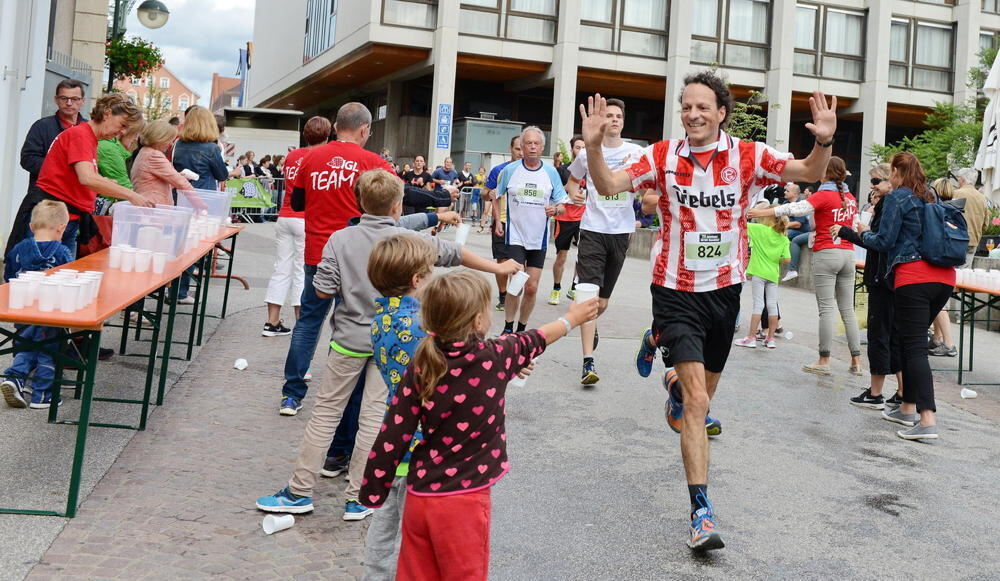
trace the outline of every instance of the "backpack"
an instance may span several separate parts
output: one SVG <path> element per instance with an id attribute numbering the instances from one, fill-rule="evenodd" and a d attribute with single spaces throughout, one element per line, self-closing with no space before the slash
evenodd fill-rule
<path id="1" fill-rule="evenodd" d="M 922 258 L 933 265 L 944 267 L 954 267 L 963 265 L 966 261 L 966 253 L 970 241 L 968 233 L 968 228 L 962 210 L 953 205 L 937 202 L 925 203 L 922 209 L 922 234 L 919 248 Z"/>

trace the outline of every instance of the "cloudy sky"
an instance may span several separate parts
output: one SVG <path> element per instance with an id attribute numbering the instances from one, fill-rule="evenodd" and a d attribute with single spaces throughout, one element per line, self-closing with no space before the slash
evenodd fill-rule
<path id="1" fill-rule="evenodd" d="M 212 74 L 216 72 L 223 76 L 235 76 L 238 67 L 239 49 L 252 39 L 255 0 L 163 0 L 170 12 L 169 22 L 160 29 L 151 30 L 144 27 L 139 23 L 134 9 L 129 15 L 126 26 L 128 36 L 137 35 L 159 46 L 164 55 L 167 68 L 200 96 L 198 103 L 207 106 L 210 99 Z"/>

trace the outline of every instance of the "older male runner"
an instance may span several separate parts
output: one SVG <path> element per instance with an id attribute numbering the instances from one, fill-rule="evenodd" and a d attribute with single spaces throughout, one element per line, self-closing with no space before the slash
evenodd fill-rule
<path id="1" fill-rule="evenodd" d="M 642 157 L 625 170 L 610 171 L 601 150 L 609 123 L 607 102 L 598 93 L 581 106 L 582 132 L 587 145 L 589 176 L 599 194 L 612 197 L 623 191 L 656 190 L 643 198 L 643 212 L 657 211 L 662 227 L 651 253 L 653 328 L 644 333 L 637 362 L 641 376 L 649 376 L 656 347 L 661 347 L 668 369 L 663 379 L 668 391 L 668 422 L 681 428 L 681 449 L 691 503 L 690 548 L 701 551 L 725 546 L 715 524 L 714 510 L 707 497 L 709 447 L 705 426 L 709 405 L 730 352 L 739 306 L 739 297 L 749 253 L 746 213 L 757 193 L 768 185 L 789 181 L 814 182 L 821 177 L 830 157 L 836 125 L 836 97 L 829 106 L 823 93 L 815 92 L 810 99 L 813 122 L 805 124 L 816 140 L 810 155 L 801 162 L 762 143 L 746 142 L 730 136 L 723 131 L 734 101 L 724 81 L 709 71 L 685 77 L 679 105 L 687 138 L 661 141 L 646 148 Z"/>

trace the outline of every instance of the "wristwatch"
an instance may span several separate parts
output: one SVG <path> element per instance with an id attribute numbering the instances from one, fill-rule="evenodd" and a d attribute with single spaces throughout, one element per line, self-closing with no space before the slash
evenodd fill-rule
<path id="1" fill-rule="evenodd" d="M 830 140 L 827 142 L 822 142 L 817 139 L 815 143 L 821 147 L 830 147 L 834 144 L 835 140 L 835 138 L 831 136 Z"/>

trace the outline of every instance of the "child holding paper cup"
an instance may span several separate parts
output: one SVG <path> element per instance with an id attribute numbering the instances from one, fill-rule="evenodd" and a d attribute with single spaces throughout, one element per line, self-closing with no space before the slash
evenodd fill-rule
<path id="1" fill-rule="evenodd" d="M 61 201 L 43 200 L 32 209 L 30 225 L 32 235 L 16 244 L 6 257 L 4 277 L 8 281 L 24 272 L 43 271 L 68 263 L 72 260 L 69 250 L 60 241 L 69 221 L 68 207 Z M 0 385 L 0 389 L 7 404 L 14 408 L 46 409 L 50 407 L 51 389 L 55 366 L 52 356 L 44 351 L 22 351 L 15 355 L 11 366 L 4 371 L 4 380 Z M 48 339 L 56 332 L 55 328 L 33 325 L 16 325 L 20 339 L 37 342 Z M 25 400 L 25 385 L 32 374 L 33 389 L 29 402 Z M 27 305 L 31 300 L 24 300 Z"/>

